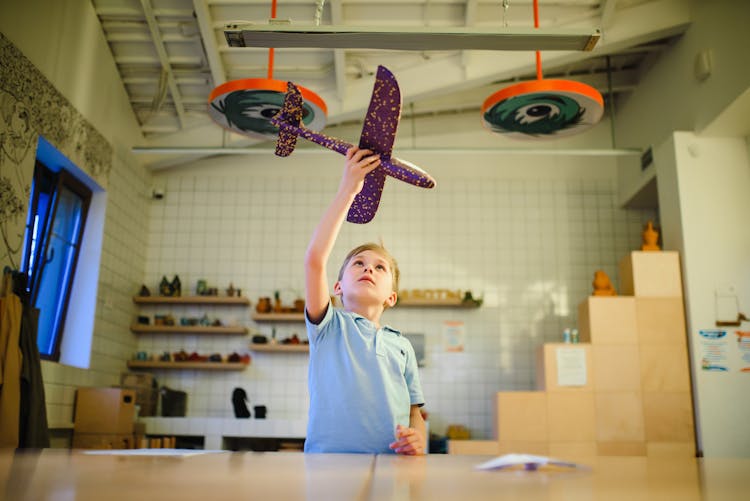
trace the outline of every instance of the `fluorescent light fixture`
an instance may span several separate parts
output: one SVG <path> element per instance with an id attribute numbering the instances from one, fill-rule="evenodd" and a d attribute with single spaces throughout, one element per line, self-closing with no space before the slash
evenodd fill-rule
<path id="1" fill-rule="evenodd" d="M 569 29 L 515 28 L 502 27 L 493 29 L 461 28 L 415 27 L 407 29 L 379 27 L 329 26 L 267 25 L 235 24 L 225 26 L 225 37 L 230 47 L 277 48 L 330 48 L 408 50 L 414 51 L 435 50 L 456 50 L 553 51 L 591 51 L 601 37 L 598 29 Z"/>
<path id="2" fill-rule="evenodd" d="M 615 149 L 584 149 L 542 148 L 537 147 L 531 148 L 500 148 L 397 148 L 397 153 L 434 153 L 447 154 L 492 153 L 538 155 L 596 156 L 624 156 L 639 155 L 643 152 L 638 149 L 625 148 Z M 137 155 L 261 155 L 274 154 L 274 148 L 230 147 L 133 147 L 132 152 Z M 295 155 L 304 154 L 331 154 L 328 150 L 316 148 L 299 148 L 295 151 Z"/>

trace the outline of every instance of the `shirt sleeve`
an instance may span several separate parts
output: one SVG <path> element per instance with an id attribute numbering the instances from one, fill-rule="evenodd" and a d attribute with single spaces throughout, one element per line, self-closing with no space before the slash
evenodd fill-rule
<path id="1" fill-rule="evenodd" d="M 416 405 L 423 406 L 425 403 L 419 374 L 416 355 L 412 345 L 408 340 L 406 340 L 407 350 L 407 356 L 405 372 L 405 378 L 409 392 L 411 405 Z"/>
<path id="2" fill-rule="evenodd" d="M 311 345 L 317 342 L 318 339 L 325 333 L 327 329 L 326 327 L 330 324 L 333 317 L 333 308 L 329 301 L 329 303 L 326 308 L 326 311 L 322 320 L 317 324 L 313 324 L 307 316 L 307 312 L 305 309 L 305 322 L 308 339 Z"/>

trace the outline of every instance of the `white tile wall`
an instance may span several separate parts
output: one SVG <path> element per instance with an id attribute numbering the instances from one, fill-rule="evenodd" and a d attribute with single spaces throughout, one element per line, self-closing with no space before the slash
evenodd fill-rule
<path id="1" fill-rule="evenodd" d="M 594 270 L 603 268 L 617 284 L 617 262 L 626 252 L 639 246 L 642 223 L 656 214 L 620 210 L 615 206 L 616 190 L 613 159 L 604 157 L 513 156 L 494 154 L 423 154 L 410 158 L 430 171 L 439 182 L 433 191 L 425 191 L 389 180 L 375 221 L 363 226 L 345 224 L 328 268 L 331 285 L 345 252 L 361 242 L 382 239 L 401 264 L 402 288 L 443 288 L 469 290 L 485 299 L 482 307 L 475 310 L 429 309 L 393 309 L 383 319 L 403 331 L 425 333 L 428 359 L 421 373 L 432 430 L 441 434 L 449 423 L 468 425 L 476 439 L 492 437 L 492 401 L 495 391 L 534 388 L 534 349 L 543 342 L 559 340 L 563 327 L 575 325 L 577 306 L 590 292 Z M 154 181 L 166 187 L 165 199 L 151 202 L 145 282 L 154 289 L 162 276 L 179 274 L 186 294 L 201 278 L 223 290 L 231 283 L 254 301 L 279 289 L 287 303 L 303 292 L 302 260 L 309 236 L 337 186 L 342 158 L 328 152 L 301 152 L 286 160 L 267 155 L 216 158 L 197 162 L 194 167 L 157 176 Z M 232 417 L 231 392 L 236 386 L 246 389 L 252 405 L 267 405 L 269 419 L 304 419 L 307 409 L 306 374 L 307 357 L 303 354 L 254 354 L 251 366 L 241 373 L 181 372 L 157 372 L 160 383 L 189 392 L 189 417 Z M 137 349 L 149 351 L 247 352 L 248 337 L 186 337 L 140 336 Z M 254 325 L 248 309 L 224 307 L 171 312 L 177 316 L 203 313 L 247 325 L 270 336 L 272 325 Z M 446 353 L 442 345 L 442 325 L 450 319 L 465 323 L 466 340 L 464 353 Z M 303 324 L 276 324 L 278 338 L 305 333 Z"/>

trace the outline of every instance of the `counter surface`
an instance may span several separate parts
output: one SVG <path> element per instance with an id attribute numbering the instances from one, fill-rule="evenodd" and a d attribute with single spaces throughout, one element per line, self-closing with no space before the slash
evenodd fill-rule
<path id="1" fill-rule="evenodd" d="M 215 501 L 226 499 L 315 500 L 443 500 L 523 499 L 528 500 L 581 499 L 626 500 L 639 499 L 692 500 L 709 499 L 713 501 L 743 499 L 750 474 L 750 459 L 679 459 L 632 457 L 599 457 L 579 461 L 590 468 L 577 470 L 550 469 L 533 472 L 520 470 L 490 471 L 475 470 L 475 465 L 492 458 L 486 456 L 434 455 L 419 457 L 290 453 L 220 452 L 181 457 L 92 455 L 79 451 L 48 449 L 43 451 L 0 451 L 0 499 L 17 500 L 65 499 L 86 500 L 180 500 L 197 499 Z"/>

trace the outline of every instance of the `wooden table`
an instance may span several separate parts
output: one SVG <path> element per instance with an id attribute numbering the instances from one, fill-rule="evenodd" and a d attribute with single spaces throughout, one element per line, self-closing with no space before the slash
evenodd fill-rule
<path id="1" fill-rule="evenodd" d="M 87 455 L 80 451 L 50 449 L 40 452 L 0 451 L 0 499 L 15 500 L 63 499 L 68 500 L 183 500 L 197 499 L 209 501 L 248 499 L 271 500 L 459 500 L 464 501 L 487 500 L 649 500 L 688 501 L 706 499 L 714 501 L 747 499 L 750 459 L 664 459 L 636 457 L 600 457 L 581 462 L 591 467 L 583 470 L 481 471 L 473 468 L 490 456 L 433 455 L 422 457 L 286 453 L 224 452 L 182 457 L 112 456 Z"/>

